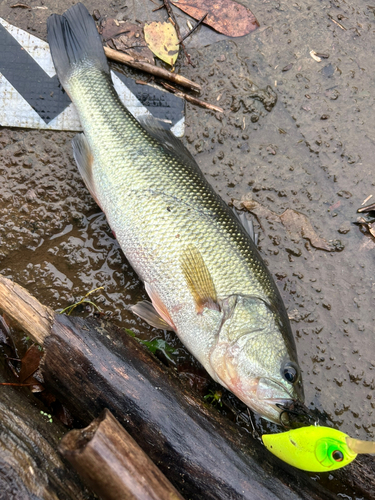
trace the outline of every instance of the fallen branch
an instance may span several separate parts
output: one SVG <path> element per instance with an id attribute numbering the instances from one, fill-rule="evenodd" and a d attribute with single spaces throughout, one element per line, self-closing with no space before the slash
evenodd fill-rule
<path id="1" fill-rule="evenodd" d="M 137 61 L 133 58 L 125 54 L 115 50 L 108 47 L 104 47 L 104 50 L 107 57 L 115 61 L 123 63 L 129 66 L 146 72 L 153 75 L 173 82 L 194 91 L 198 92 L 202 89 L 200 85 L 180 75 L 176 74 L 164 69 L 150 64 L 145 62 Z"/>

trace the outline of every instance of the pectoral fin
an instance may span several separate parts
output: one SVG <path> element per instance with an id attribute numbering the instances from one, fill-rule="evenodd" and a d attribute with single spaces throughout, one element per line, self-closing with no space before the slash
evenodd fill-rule
<path id="1" fill-rule="evenodd" d="M 199 250 L 192 244 L 186 247 L 181 255 L 180 261 L 182 270 L 186 280 L 187 284 L 196 304 L 196 311 L 201 314 L 204 308 L 208 308 L 216 310 L 220 310 L 217 298 L 215 287 L 212 278 Z"/>
<path id="2" fill-rule="evenodd" d="M 149 324 L 154 327 L 160 329 L 164 330 L 175 331 L 156 311 L 154 307 L 150 302 L 146 301 L 142 301 L 131 307 L 132 312 L 140 317 Z"/>

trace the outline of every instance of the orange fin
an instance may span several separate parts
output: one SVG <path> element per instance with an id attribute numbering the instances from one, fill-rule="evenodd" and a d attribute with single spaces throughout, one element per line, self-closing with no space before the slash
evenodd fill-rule
<path id="1" fill-rule="evenodd" d="M 166 307 L 156 292 L 151 285 L 145 282 L 145 287 L 146 291 L 151 299 L 153 307 L 155 308 L 156 312 L 160 317 L 165 322 L 169 325 L 169 328 L 164 328 L 172 331 L 176 331 L 176 328 L 172 320 Z"/>
<path id="2" fill-rule="evenodd" d="M 175 331 L 164 319 L 159 316 L 154 307 L 150 302 L 146 301 L 142 301 L 131 307 L 132 312 L 137 315 L 153 327 L 164 330 Z"/>
<path id="3" fill-rule="evenodd" d="M 183 251 L 180 259 L 182 271 L 183 271 L 187 284 L 196 304 L 197 313 L 202 313 L 203 309 L 207 308 L 216 310 L 220 310 L 217 300 L 216 290 L 210 273 L 198 249 L 194 245 L 190 244 Z"/>

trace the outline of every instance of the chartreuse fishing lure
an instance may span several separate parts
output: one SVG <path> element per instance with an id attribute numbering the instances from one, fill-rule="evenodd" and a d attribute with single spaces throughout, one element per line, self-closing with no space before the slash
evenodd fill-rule
<path id="1" fill-rule="evenodd" d="M 355 459 L 358 453 L 375 453 L 375 442 L 370 442 L 358 440 L 350 437 L 344 433 L 335 429 L 321 426 L 310 426 L 291 430 L 287 432 L 275 434 L 266 434 L 262 436 L 263 442 L 268 450 L 282 460 L 295 467 L 310 472 L 326 472 L 338 469 L 347 465 Z"/>

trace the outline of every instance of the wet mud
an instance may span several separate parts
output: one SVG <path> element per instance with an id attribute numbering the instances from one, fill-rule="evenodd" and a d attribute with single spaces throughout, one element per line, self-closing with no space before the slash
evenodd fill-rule
<path id="1" fill-rule="evenodd" d="M 202 99 L 225 108 L 222 115 L 187 105 L 185 142 L 210 182 L 226 202 L 240 206 L 240 200 L 255 201 L 266 209 L 280 215 L 289 208 L 307 215 L 317 235 L 334 244 L 337 251 L 326 251 L 314 248 L 309 240 L 289 230 L 275 218 L 250 214 L 259 235 L 259 249 L 277 282 L 290 316 L 303 372 L 307 406 L 325 411 L 339 429 L 361 439 L 375 439 L 375 361 L 374 355 L 375 293 L 374 262 L 375 240 L 355 226 L 356 210 L 369 195 L 375 199 L 375 180 L 373 163 L 375 147 L 374 79 L 375 9 L 360 2 L 306 0 L 303 4 L 277 0 L 244 2 L 258 18 L 261 27 L 251 35 L 238 39 L 225 39 L 204 47 L 195 42 L 189 51 L 196 67 L 182 66 L 184 75 L 203 85 Z M 164 335 L 132 316 L 129 307 L 146 296 L 143 286 L 125 259 L 102 214 L 86 189 L 75 166 L 70 143 L 73 133 L 8 129 L 1 127 L 0 135 L 0 272 L 24 286 L 42 302 L 56 310 L 62 310 L 96 287 L 105 287 L 91 296 L 102 310 L 111 314 L 117 323 L 131 329 L 144 339 Z M 67 1 L 30 0 L 30 9 L 11 9 L 12 0 L 0 3 L 0 17 L 40 37 L 46 39 L 46 19 L 52 12 L 63 13 L 72 3 Z M 85 1 L 88 8 L 119 19 L 126 17 L 125 1 L 99 2 Z M 168 333 L 168 341 L 179 348 L 178 363 L 191 359 L 177 339 Z"/>

